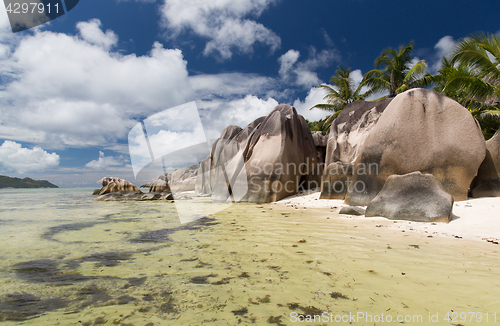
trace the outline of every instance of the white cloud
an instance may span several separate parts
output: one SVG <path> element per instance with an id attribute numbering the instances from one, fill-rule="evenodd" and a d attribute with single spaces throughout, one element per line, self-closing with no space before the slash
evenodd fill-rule
<path id="1" fill-rule="evenodd" d="M 299 114 L 309 121 L 316 121 L 324 118 L 332 114 L 332 112 L 327 111 L 315 108 L 315 109 L 310 110 L 314 105 L 322 103 L 326 103 L 323 97 L 327 94 L 325 90 L 321 88 L 314 87 L 310 89 L 304 101 L 299 100 L 301 99 L 296 99 L 293 104 Z"/>
<path id="2" fill-rule="evenodd" d="M 0 164 L 9 170 L 13 170 L 19 173 L 23 173 L 35 171 L 42 171 L 49 168 L 58 167 L 60 158 L 56 153 L 48 153 L 40 147 L 36 146 L 32 149 L 24 148 L 18 143 L 7 140 L 0 146 Z"/>
<path id="3" fill-rule="evenodd" d="M 164 24 L 172 34 L 177 35 L 183 31 L 188 30 L 209 40 L 204 50 L 205 55 L 216 53 L 220 59 L 229 59 L 233 54 L 234 50 L 244 54 L 252 53 L 254 43 L 261 43 L 267 45 L 273 53 L 279 47 L 281 40 L 276 34 L 261 24 L 247 18 L 248 16 L 259 17 L 261 13 L 278 0 L 213 0 L 209 1 L 191 0 L 165 0 L 162 10 Z"/>
<path id="4" fill-rule="evenodd" d="M 89 162 L 84 167 L 89 168 L 95 170 L 105 170 L 111 167 L 123 166 L 125 163 L 123 157 L 119 157 L 109 156 L 106 157 L 102 151 L 99 151 L 99 156 L 98 160 L 93 160 Z"/>
<path id="5" fill-rule="evenodd" d="M 435 47 L 434 47 L 437 52 L 438 55 L 442 57 L 448 55 L 454 47 L 456 43 L 452 36 L 444 36 L 436 43 Z"/>
<path id="6" fill-rule="evenodd" d="M 321 82 L 316 72 L 317 69 L 321 67 L 327 67 L 335 60 L 339 60 L 339 55 L 337 51 L 332 49 L 324 50 L 318 53 L 315 47 L 310 47 L 308 59 L 304 61 L 298 61 L 300 55 L 299 51 L 294 50 L 290 50 L 279 58 L 280 67 L 279 72 L 282 79 L 301 87 L 308 88 L 312 86 L 320 84 Z"/>
<path id="7" fill-rule="evenodd" d="M 107 50 L 117 44 L 118 38 L 116 34 L 112 31 L 108 29 L 105 34 L 101 29 L 102 22 L 98 19 L 93 19 L 87 22 L 79 22 L 76 26 L 80 34 L 84 40 L 91 44 L 94 44 L 102 47 Z"/>
<path id="8" fill-rule="evenodd" d="M 352 79 L 354 83 L 354 88 L 356 89 L 361 83 L 363 79 L 363 75 L 361 70 L 360 69 L 356 69 L 356 70 L 351 71 L 350 76 Z"/>
<path id="9" fill-rule="evenodd" d="M 57 33 L 35 31 L 35 34 L 26 36 L 21 40 L 8 45 L 7 57 L 0 62 L 0 73 L 4 79 L 8 81 L 0 92 L 0 113 L 2 117 L 0 124 L 0 135 L 5 138 L 21 141 L 33 141 L 47 148 L 81 147 L 90 146 L 105 146 L 126 135 L 127 130 L 133 125 L 132 119 L 150 114 L 192 100 L 195 95 L 188 80 L 187 65 L 180 50 L 164 49 L 161 44 L 155 42 L 150 53 L 144 56 L 126 55 L 107 50 L 115 43 L 115 34 L 111 31 L 101 32 L 99 20 L 93 20 L 78 24 L 81 37 Z"/>
<path id="10" fill-rule="evenodd" d="M 275 99 L 271 98 L 265 100 L 253 95 L 247 95 L 245 98 L 228 101 L 222 101 L 218 100 L 206 101 L 202 101 L 197 105 L 201 110 L 200 116 L 208 139 L 215 139 L 219 137 L 223 129 L 229 125 L 237 125 L 243 128 L 249 123 L 262 116 L 266 116 L 279 104 Z"/>
<path id="11" fill-rule="evenodd" d="M 281 56 L 278 60 L 280 64 L 279 74 L 282 76 L 286 76 L 292 68 L 293 66 L 297 61 L 300 55 L 300 52 L 292 49 L 291 49 L 290 50 Z"/>
<path id="12" fill-rule="evenodd" d="M 245 73 L 223 73 L 219 74 L 206 74 L 189 77 L 192 88 L 196 91 L 197 97 L 203 99 L 224 98 L 237 96 L 238 97 L 244 96 L 249 94 L 260 95 L 265 94 L 270 91 L 275 89 L 277 83 L 275 79 L 257 74 Z"/>
<path id="13" fill-rule="evenodd" d="M 429 63 L 429 68 L 432 73 L 436 73 L 442 66 L 442 62 L 441 59 L 449 55 L 455 46 L 456 45 L 456 41 L 454 40 L 452 36 L 444 36 L 438 41 L 434 47 L 435 51 L 435 56 L 434 63 L 430 64 Z"/>
<path id="14" fill-rule="evenodd" d="M 31 130 L 43 130 L 44 137 L 37 142 L 50 144 L 53 148 L 99 146 L 116 140 L 125 136 L 129 129 L 135 122 L 125 116 L 116 106 L 109 104 L 101 104 L 85 101 L 68 101 L 56 98 L 28 104 L 28 107 L 21 110 L 17 113 L 16 119 L 22 127 Z"/>

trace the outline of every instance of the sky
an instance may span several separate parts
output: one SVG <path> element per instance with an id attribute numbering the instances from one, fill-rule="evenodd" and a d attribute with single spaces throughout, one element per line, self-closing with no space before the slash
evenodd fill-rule
<path id="1" fill-rule="evenodd" d="M 105 176 L 122 177 L 137 184 L 134 162 L 145 161 L 141 166 L 168 153 L 162 169 L 168 173 L 180 166 L 198 162 L 207 155 L 207 147 L 191 151 L 193 155 L 174 153 L 194 144 L 201 132 L 205 140 L 216 139 L 227 125 L 233 124 L 243 127 L 258 117 L 267 115 L 277 104 L 291 104 L 310 122 L 323 118 L 329 113 L 310 107 L 323 102 L 324 91 L 315 87 L 328 81 L 339 65 L 352 67 L 354 80 L 359 83 L 363 74 L 374 68 L 374 60 L 386 47 L 394 47 L 414 41 L 414 60 L 426 60 L 429 72 L 434 73 L 439 69 L 440 58 L 450 51 L 458 40 L 478 31 L 500 34 L 500 1 L 441 0 L 437 1 L 337 0 L 80 0 L 77 6 L 66 14 L 41 26 L 17 33 L 12 32 L 4 6 L 0 5 L 0 174 L 15 177 L 28 177 L 47 180 L 61 187 L 98 187 L 97 181 Z M 153 148 L 139 150 L 144 130 Z M 170 124 L 171 130 L 159 132 L 158 123 Z M 182 162 L 174 158 L 186 158 Z"/>

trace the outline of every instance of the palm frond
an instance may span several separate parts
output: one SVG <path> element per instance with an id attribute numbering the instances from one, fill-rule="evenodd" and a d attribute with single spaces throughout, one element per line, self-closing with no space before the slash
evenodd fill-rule
<path id="1" fill-rule="evenodd" d="M 311 108 L 309 109 L 311 110 L 315 108 L 321 109 L 327 111 L 338 111 L 340 108 L 341 107 L 337 104 L 317 104 Z"/>
<path id="2" fill-rule="evenodd" d="M 426 62 L 425 60 L 420 60 L 420 61 L 413 65 L 411 69 L 406 73 L 406 75 L 403 80 L 403 83 L 406 84 L 410 85 L 414 83 L 419 79 L 423 77 L 421 75 L 425 73 L 427 67 Z"/>

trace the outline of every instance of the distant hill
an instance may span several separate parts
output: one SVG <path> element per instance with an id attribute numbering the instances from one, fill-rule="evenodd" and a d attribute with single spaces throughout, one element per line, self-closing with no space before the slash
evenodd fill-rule
<path id="1" fill-rule="evenodd" d="M 14 178 L 6 176 L 0 176 L 0 188 L 57 188 L 59 187 L 45 180 L 34 180 L 27 177 L 22 179 L 18 178 Z"/>

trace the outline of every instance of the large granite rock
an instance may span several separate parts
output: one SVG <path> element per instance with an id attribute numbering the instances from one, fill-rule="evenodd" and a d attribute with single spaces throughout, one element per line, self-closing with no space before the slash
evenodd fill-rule
<path id="1" fill-rule="evenodd" d="M 327 142 L 325 164 L 325 170 L 323 176 L 323 181 L 320 199 L 344 199 L 347 192 L 348 186 L 353 177 L 353 165 L 358 156 L 359 151 L 368 135 L 379 119 L 386 107 L 392 100 L 392 98 L 382 100 L 369 102 L 363 101 L 357 101 L 347 105 L 333 122 L 331 126 Z"/>
<path id="2" fill-rule="evenodd" d="M 200 195 L 211 195 L 212 191 L 211 175 L 212 165 L 212 160 L 210 155 L 202 161 L 200 163 L 199 169 L 195 185 L 195 194 Z"/>
<path id="3" fill-rule="evenodd" d="M 381 191 L 387 179 L 392 175 L 405 174 L 417 171 L 431 174 L 439 180 L 446 191 L 458 201 L 467 199 L 468 189 L 486 153 L 484 138 L 478 124 L 469 111 L 453 100 L 436 92 L 423 89 L 411 89 L 395 97 L 386 108 L 366 138 L 353 166 L 353 178 L 346 195 L 345 202 L 350 205 L 366 206 Z"/>
<path id="4" fill-rule="evenodd" d="M 323 168 L 325 166 L 324 165 L 326 157 L 329 134 L 321 131 L 313 131 L 312 134 L 313 141 L 317 151 L 318 164 L 319 162 Z M 321 173 L 323 172 L 322 170 Z"/>
<path id="5" fill-rule="evenodd" d="M 486 155 L 478 171 L 477 175 L 474 179 L 471 185 L 471 197 L 500 197 L 500 130 L 498 130 L 493 137 L 486 142 Z"/>
<path id="6" fill-rule="evenodd" d="M 382 189 L 377 195 L 369 204 L 365 213 L 366 217 L 380 216 L 395 220 L 406 220 L 424 222 L 448 222 L 452 219 L 453 198 L 442 186 L 440 182 L 432 174 L 423 174 L 419 172 L 414 172 L 404 175 L 392 175 L 388 177 Z"/>
<path id="7" fill-rule="evenodd" d="M 193 165 L 178 169 L 172 173 L 170 183 L 170 187 L 171 191 L 175 192 L 179 192 L 194 191 L 195 189 L 197 176 L 199 168 L 199 165 Z"/>
<path id="8" fill-rule="evenodd" d="M 308 189 L 320 186 L 321 174 L 321 167 L 318 163 L 319 159 L 313 137 L 304 118 L 298 114 L 294 108 L 288 105 L 278 105 L 268 116 L 257 119 L 243 129 L 234 126 L 230 126 L 224 130 L 220 138 L 213 144 L 210 155 L 201 163 L 196 188 L 198 194 L 210 193 L 213 200 L 222 201 L 272 202 L 297 193 L 300 189 Z M 318 142 L 325 142 L 318 137 Z"/>
<path id="9" fill-rule="evenodd" d="M 279 105 L 271 112 L 249 136 L 242 153 L 245 163 L 246 173 L 248 181 L 248 191 L 242 200 L 253 202 L 274 202 L 288 196 L 296 194 L 299 190 L 314 188 L 320 185 L 321 174 L 317 172 L 319 168 L 316 150 L 312 136 L 305 119 L 296 112 L 294 107 L 287 105 Z M 228 175 L 234 179 L 235 171 L 242 173 L 236 169 L 232 170 L 229 164 Z"/>
<path id="10" fill-rule="evenodd" d="M 164 200 L 168 201 L 173 202 L 174 198 L 172 194 L 168 192 L 161 192 L 163 193 L 153 192 L 145 194 L 140 191 L 119 191 L 105 194 L 99 196 L 94 200 L 101 201 L 151 201 Z"/>
<path id="11" fill-rule="evenodd" d="M 169 187 L 168 177 L 164 175 L 159 175 L 147 183 L 142 185 L 141 188 L 149 188 L 149 192 L 159 192 L 157 193 L 166 192 L 171 192 L 170 185 Z"/>
<path id="12" fill-rule="evenodd" d="M 109 193 L 125 191 L 141 191 L 135 185 L 130 182 L 126 180 L 115 177 L 105 177 L 100 180 L 103 187 L 98 192 L 96 191 L 92 194 L 99 195 L 103 195 Z"/>
<path id="13" fill-rule="evenodd" d="M 227 127 L 222 131 L 221 135 L 212 145 L 211 151 L 208 157 L 200 163 L 200 168 L 197 176 L 195 192 L 200 195 L 211 195 L 217 183 L 222 183 L 219 187 L 223 186 L 227 188 L 224 172 L 226 164 L 230 161 L 241 151 L 249 136 L 258 125 L 263 121 L 265 117 L 260 117 L 249 124 L 243 129 L 237 126 L 231 125 Z"/>

